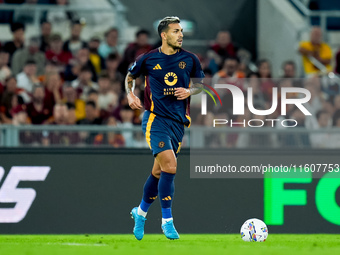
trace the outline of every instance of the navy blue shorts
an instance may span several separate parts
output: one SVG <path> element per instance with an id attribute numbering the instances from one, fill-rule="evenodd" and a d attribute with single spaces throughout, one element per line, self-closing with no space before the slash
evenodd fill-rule
<path id="1" fill-rule="evenodd" d="M 149 111 L 145 111 L 143 118 L 142 124 L 142 128 L 148 144 L 153 153 L 154 156 L 163 151 L 168 150 L 173 150 L 176 156 L 176 158 L 180 150 L 182 141 L 184 134 L 184 125 L 180 123 L 164 117 L 157 116 L 153 113 Z"/>

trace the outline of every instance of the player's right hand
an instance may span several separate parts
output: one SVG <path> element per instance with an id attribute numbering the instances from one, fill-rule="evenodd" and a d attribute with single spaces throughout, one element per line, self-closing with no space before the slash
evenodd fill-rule
<path id="1" fill-rule="evenodd" d="M 142 107 L 142 105 L 140 99 L 131 92 L 127 96 L 129 105 L 133 110 L 137 109 L 141 109 Z"/>

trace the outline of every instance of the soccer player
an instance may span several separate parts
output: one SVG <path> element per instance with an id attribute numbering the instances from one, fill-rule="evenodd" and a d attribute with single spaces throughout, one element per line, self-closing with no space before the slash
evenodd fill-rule
<path id="1" fill-rule="evenodd" d="M 144 104 L 146 110 L 143 117 L 142 126 L 148 144 L 155 158 L 151 174 L 145 182 L 142 200 L 139 206 L 132 209 L 131 214 L 135 224 L 133 232 L 137 240 L 141 240 L 144 235 L 144 226 L 148 209 L 155 199 L 159 196 L 162 212 L 162 223 L 161 227 L 167 239 L 179 239 L 179 235 L 174 226 L 171 209 L 174 193 L 174 180 L 177 168 L 177 154 L 179 153 L 184 132 L 184 126 L 190 127 L 189 106 L 189 97 L 201 91 L 201 83 L 191 85 L 191 78 L 197 78 L 201 81 L 204 76 L 200 63 L 196 55 L 182 49 L 183 31 L 178 17 L 166 17 L 158 24 L 158 33 L 162 40 L 162 46 L 139 56 L 129 70 L 125 80 L 125 86 L 129 104 L 132 109 L 142 109 L 141 100 L 134 95 L 135 79 L 141 75 L 145 75 L 145 95 Z"/>

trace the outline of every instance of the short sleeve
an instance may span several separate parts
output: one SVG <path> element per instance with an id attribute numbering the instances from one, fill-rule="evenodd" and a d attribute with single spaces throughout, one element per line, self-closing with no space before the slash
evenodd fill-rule
<path id="1" fill-rule="evenodd" d="M 322 58 L 327 59 L 332 59 L 332 51 L 330 47 L 326 44 L 322 45 L 324 46 L 323 49 L 322 53 L 320 54 Z"/>
<path id="2" fill-rule="evenodd" d="M 307 41 L 303 41 L 299 43 L 299 47 L 303 48 L 307 50 L 310 50 L 311 46 L 310 48 L 310 43 Z"/>
<path id="3" fill-rule="evenodd" d="M 128 70 L 132 75 L 135 78 L 139 77 L 140 75 L 144 73 L 144 69 L 143 65 L 145 58 L 145 54 L 142 54 L 138 56 L 136 60 L 133 64 Z"/>
<path id="4" fill-rule="evenodd" d="M 203 79 L 205 76 L 201 66 L 201 64 L 197 56 L 195 54 L 193 57 L 194 65 L 193 63 L 193 68 L 190 75 L 192 79 L 193 78 L 196 78 Z"/>

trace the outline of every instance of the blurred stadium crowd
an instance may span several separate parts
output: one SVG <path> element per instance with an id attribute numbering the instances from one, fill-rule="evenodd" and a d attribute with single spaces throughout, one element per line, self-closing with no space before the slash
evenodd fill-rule
<path id="1" fill-rule="evenodd" d="M 119 29 L 112 27 L 101 37 L 92 37 L 88 42 L 81 39 L 83 24 L 67 13 L 53 13 L 47 15 L 40 28 L 41 34 L 37 37 L 28 38 L 25 45 L 25 23 L 28 17 L 20 18 L 10 25 L 13 41 L 1 42 L 0 51 L 0 123 L 18 125 L 32 124 L 37 125 L 104 125 L 128 128 L 141 124 L 142 110 L 133 111 L 129 108 L 124 91 L 124 78 L 129 67 L 137 56 L 159 46 L 149 44 L 149 31 L 142 29 L 136 33 L 135 40 L 123 48 L 119 40 Z M 305 75 L 301 76 L 297 74 L 295 61 L 288 60 L 282 63 L 282 74 L 279 78 L 272 75 L 270 59 L 261 59 L 256 62 L 256 67 L 250 68 L 249 62 L 245 60 L 246 50 L 238 46 L 237 42 L 233 42 L 231 34 L 227 31 L 220 31 L 211 45 L 207 45 L 206 53 L 199 55 L 206 77 L 207 82 L 213 85 L 217 83 L 225 82 L 234 84 L 246 92 L 248 87 L 253 87 L 254 105 L 255 109 L 269 109 L 272 102 L 272 87 L 305 87 L 311 92 L 312 98 L 306 106 L 313 116 L 306 118 L 298 108 L 287 108 L 288 116 L 280 116 L 280 109 L 267 118 L 273 119 L 282 118 L 288 119 L 292 118 L 297 120 L 299 126 L 314 129 L 332 127 L 340 127 L 340 96 L 338 82 L 330 82 L 330 72 L 340 73 L 340 52 L 333 54 L 330 47 L 322 40 L 322 30 L 318 27 L 312 27 L 309 41 L 301 42 L 297 54 L 301 54 Z M 203 119 L 200 114 L 200 104 L 192 100 L 191 112 L 194 125 L 212 125 L 208 122 L 214 118 L 232 119 L 236 121 L 264 118 L 260 116 L 253 116 L 248 112 L 243 116 L 232 116 L 231 112 L 233 99 L 231 93 L 221 93 L 224 109 L 211 105 L 207 118 Z M 86 144 L 107 144 L 117 147 L 136 145 L 142 146 L 146 145 L 141 135 L 136 138 L 122 133 L 92 134 L 86 136 Z M 25 144 L 51 144 L 55 141 L 67 140 L 66 144 L 76 144 L 84 140 L 81 133 L 71 133 L 62 138 L 60 133 L 41 134 L 33 136 L 27 132 L 20 135 L 21 142 Z M 298 141 L 306 146 L 323 147 L 330 141 L 340 147 L 340 138 L 321 134 L 310 138 L 301 136 Z M 71 33 L 68 40 L 63 41 L 61 35 L 52 33 L 54 19 L 71 19 Z M 256 138 L 231 135 L 226 138 L 226 147 L 245 147 L 256 144 Z M 135 94 L 144 99 L 144 82 L 142 78 L 137 80 Z M 261 141 L 271 139 L 269 135 L 264 135 Z M 289 139 L 280 137 L 282 141 L 289 142 Z M 219 143 L 216 139 L 211 139 L 212 143 Z"/>

